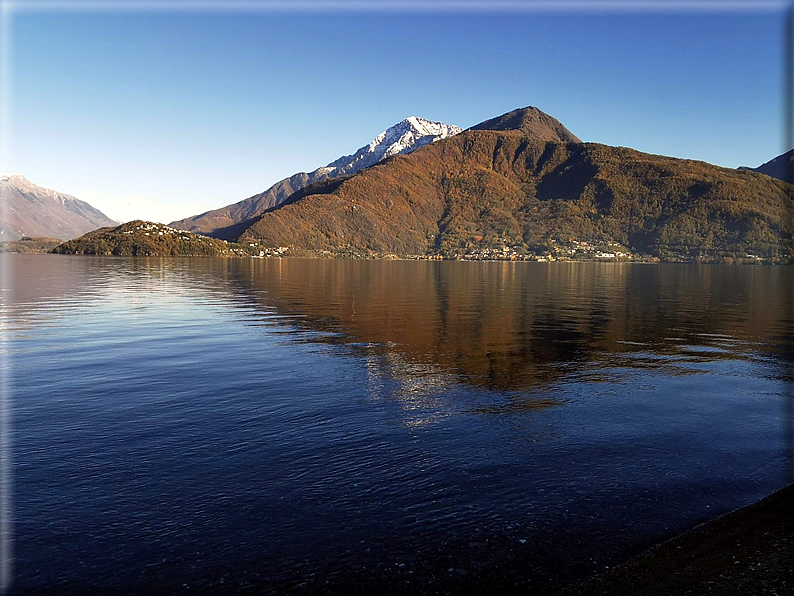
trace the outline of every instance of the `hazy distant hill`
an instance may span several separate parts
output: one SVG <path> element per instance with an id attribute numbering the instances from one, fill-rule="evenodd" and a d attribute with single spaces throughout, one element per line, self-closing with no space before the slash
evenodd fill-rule
<path id="1" fill-rule="evenodd" d="M 0 242 L 0 252 L 33 254 L 34 253 L 44 253 L 48 252 L 63 242 L 61 239 L 41 237 L 29 237 L 25 236 L 17 240 Z"/>
<path id="2" fill-rule="evenodd" d="M 35 185 L 19 174 L 1 174 L 0 182 L 0 241 L 18 240 L 24 236 L 33 237 L 48 237 L 62 239 L 70 239 L 102 226 L 117 225 L 117 223 L 92 206 L 69 195 Z"/>
<path id="3" fill-rule="evenodd" d="M 278 182 L 265 191 L 239 202 L 195 216 L 172 222 L 173 227 L 211 235 L 226 239 L 233 239 L 251 223 L 251 219 L 280 204 L 292 194 L 309 184 L 330 178 L 353 174 L 394 155 L 407 153 L 438 140 L 457 134 L 461 128 L 412 116 L 383 131 L 369 143 L 352 155 L 344 156 L 325 166 L 308 173 L 300 172 Z"/>
<path id="4" fill-rule="evenodd" d="M 55 247 L 51 252 L 59 254 L 73 254 L 127 256 L 251 256 L 251 251 L 236 244 L 176 229 L 159 223 L 136 220 L 118 226 L 99 229 Z"/>
<path id="5" fill-rule="evenodd" d="M 789 185 L 754 172 L 722 168 L 702 162 L 646 154 L 631 149 L 579 142 L 562 124 L 535 108 L 524 108 L 486 122 L 453 137 L 435 143 L 404 156 L 397 156 L 350 177 L 313 184 L 290 196 L 281 207 L 263 214 L 240 238 L 246 241 L 254 238 L 266 245 L 331 250 L 347 247 L 384 253 L 455 255 L 479 246 L 511 246 L 530 251 L 559 240 L 616 241 L 634 250 L 671 258 L 711 255 L 780 254 L 782 241 L 790 244 L 791 230 Z"/>

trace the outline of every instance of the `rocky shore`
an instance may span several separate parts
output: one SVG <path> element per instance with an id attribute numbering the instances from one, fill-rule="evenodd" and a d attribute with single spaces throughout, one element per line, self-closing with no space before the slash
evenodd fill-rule
<path id="1" fill-rule="evenodd" d="M 794 593 L 794 484 L 757 503 L 697 527 L 652 549 L 610 572 L 569 588 L 563 593 L 567 596 L 625 595 L 741 594 L 754 595 L 782 595 Z"/>

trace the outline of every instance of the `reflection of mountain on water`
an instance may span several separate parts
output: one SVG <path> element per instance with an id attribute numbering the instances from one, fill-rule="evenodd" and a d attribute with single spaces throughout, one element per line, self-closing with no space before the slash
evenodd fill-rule
<path id="1" fill-rule="evenodd" d="M 185 297 L 199 293 L 218 296 L 223 303 L 252 307 L 281 322 L 288 320 L 312 342 L 340 344 L 379 362 L 379 366 L 401 369 L 407 378 L 438 382 L 449 374 L 471 386 L 502 391 L 531 391 L 571 374 L 596 374 L 606 366 L 644 367 L 669 366 L 686 361 L 732 359 L 751 356 L 786 361 L 791 353 L 791 271 L 790 267 L 598 264 L 480 263 L 446 262 L 202 259 L 102 259 L 39 257 L 33 268 L 20 258 L 9 271 L 6 298 L 22 316 L 43 302 L 83 305 L 100 295 L 128 299 L 149 287 Z M 48 276 L 48 267 L 58 272 Z"/>
<path id="2" fill-rule="evenodd" d="M 592 559 L 610 566 L 642 545 L 749 502 L 780 486 L 793 466 L 792 402 L 780 380 L 788 368 L 791 269 L 780 268 L 504 263 L 450 263 L 68 258 L 19 256 L 13 276 L 21 285 L 8 309 L 17 393 L 14 400 L 15 444 L 27 459 L 19 468 L 20 553 L 27 585 L 53 585 L 70 574 L 75 558 L 99 562 L 97 569 L 115 569 L 119 545 L 146 544 L 139 565 L 122 576 L 141 582 L 140 568 L 183 582 L 224 574 L 231 559 L 272 579 L 275 592 L 290 591 L 307 578 L 349 577 L 350 591 L 398 576 L 372 562 L 402 562 L 429 591 L 443 591 L 447 568 L 464 568 L 491 590 L 502 569 L 526 571 L 537 591 L 582 572 Z M 209 544 L 216 548 L 194 569 L 195 554 Z M 60 520 L 87 531 L 68 535 Z M 251 578 L 232 568 L 230 578 Z"/>
<path id="3" fill-rule="evenodd" d="M 508 402 L 493 407 L 530 408 L 546 404 L 552 384 L 571 376 L 596 382 L 605 376 L 613 380 L 627 370 L 664 368 L 668 372 L 693 373 L 692 363 L 753 358 L 771 364 L 770 376 L 787 375 L 791 350 L 791 269 L 782 267 L 606 264 L 466 263 L 443 262 L 203 259 L 100 259 L 40 257 L 35 268 L 19 265 L 12 278 L 15 308 L 21 315 L 43 301 L 81 304 L 100 294 L 133 301 L 137 291 L 168 283 L 169 293 L 217 295 L 227 303 L 230 292 L 241 307 L 254 308 L 282 324 L 285 319 L 302 331 L 301 340 L 342 345 L 367 360 L 371 377 L 402 381 L 393 391 L 406 404 L 444 391 L 461 382 L 470 387 L 502 394 Z M 58 275 L 47 276 L 44 263 L 58 269 Z M 63 276 L 64 266 L 75 275 Z M 73 277 L 78 285 L 64 286 Z"/>
<path id="4" fill-rule="evenodd" d="M 455 383 L 451 375 L 435 365 L 409 362 L 400 352 L 392 350 L 383 350 L 378 352 L 373 352 L 366 356 L 366 367 L 368 375 L 368 393 L 373 399 L 385 398 L 398 400 L 403 411 L 403 418 L 408 426 L 418 426 L 445 418 L 450 415 L 450 403 L 437 397 L 455 387 Z"/>
<path id="5" fill-rule="evenodd" d="M 698 266 L 650 266 L 610 264 L 449 263 L 282 260 L 213 262 L 215 273 L 226 277 L 234 290 L 290 319 L 296 325 L 321 334 L 317 341 L 374 344 L 391 353 L 397 352 L 414 365 L 432 365 L 470 384 L 501 390 L 525 390 L 550 382 L 586 362 L 606 363 L 627 353 L 663 363 L 669 360 L 658 356 L 736 358 L 760 339 L 769 350 L 769 337 L 781 340 L 771 355 L 784 356 L 789 346 L 787 323 L 789 300 L 786 289 L 792 275 L 788 268 Z"/>

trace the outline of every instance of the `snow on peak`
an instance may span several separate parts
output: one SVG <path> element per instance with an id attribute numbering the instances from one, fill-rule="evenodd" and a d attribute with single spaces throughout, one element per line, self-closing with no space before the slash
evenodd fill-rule
<path id="1" fill-rule="evenodd" d="M 5 182 L 17 184 L 31 184 L 25 177 L 18 173 L 0 173 L 0 182 Z"/>
<path id="2" fill-rule="evenodd" d="M 431 121 L 420 117 L 410 116 L 380 133 L 369 144 L 362 147 L 353 155 L 341 157 L 324 168 L 320 168 L 311 174 L 333 177 L 353 174 L 394 155 L 409 153 L 432 142 L 452 136 L 462 131 L 459 127 Z"/>
<path id="3" fill-rule="evenodd" d="M 77 201 L 73 196 L 50 189 L 39 186 L 31 182 L 21 174 L 15 173 L 0 173 L 0 183 L 3 183 L 18 190 L 35 194 L 39 196 L 45 196 L 64 204 L 68 202 Z"/>

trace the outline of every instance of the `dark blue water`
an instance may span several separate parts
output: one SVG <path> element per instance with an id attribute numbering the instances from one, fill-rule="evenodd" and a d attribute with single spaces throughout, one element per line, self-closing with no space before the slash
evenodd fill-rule
<path id="1" fill-rule="evenodd" d="M 466 589 L 545 594 L 623 560 L 642 549 L 707 519 L 757 500 L 792 481 L 792 269 L 754 266 L 414 262 L 289 260 L 135 259 L 18 255 L 4 259 L 3 361 L 12 473 L 14 593 L 455 593 Z"/>

